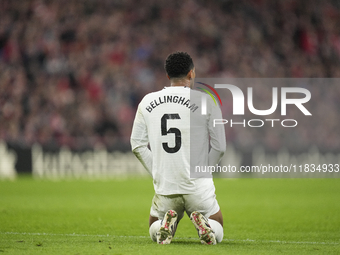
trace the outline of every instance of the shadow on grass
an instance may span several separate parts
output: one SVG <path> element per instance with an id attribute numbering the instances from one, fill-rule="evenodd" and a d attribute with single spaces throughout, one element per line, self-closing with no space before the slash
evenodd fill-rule
<path id="1" fill-rule="evenodd" d="M 181 239 L 183 240 L 179 239 L 174 239 L 171 243 L 171 245 L 188 245 L 186 244 L 195 245 L 202 245 L 198 239 L 195 240 L 195 239 L 190 240 L 186 239 L 187 240 Z"/>
<path id="2" fill-rule="evenodd" d="M 171 245 L 196 245 L 200 246 L 209 247 L 208 245 L 203 245 L 198 238 L 191 238 L 193 239 L 187 238 L 183 239 L 179 238 L 178 239 L 174 238 L 171 243 Z M 239 242 L 231 241 L 222 241 L 222 242 L 217 244 L 216 246 L 232 246 L 234 247 L 240 245 L 240 243 Z M 254 245 L 254 243 L 242 243 L 242 246 L 250 246 Z"/>

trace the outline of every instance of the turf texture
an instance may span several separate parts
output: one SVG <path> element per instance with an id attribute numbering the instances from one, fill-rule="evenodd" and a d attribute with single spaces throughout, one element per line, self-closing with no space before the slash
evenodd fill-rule
<path id="1" fill-rule="evenodd" d="M 224 218 L 224 241 L 216 246 L 205 246 L 200 244 L 196 230 L 187 216 L 180 223 L 175 237 L 170 245 L 158 245 L 152 242 L 148 233 L 148 217 L 153 194 L 152 179 L 140 178 L 100 181 L 77 180 L 59 181 L 35 180 L 30 177 L 22 176 L 15 181 L 0 181 L 0 254 L 185 254 L 340 254 L 340 179 L 215 179 L 216 193 Z"/>

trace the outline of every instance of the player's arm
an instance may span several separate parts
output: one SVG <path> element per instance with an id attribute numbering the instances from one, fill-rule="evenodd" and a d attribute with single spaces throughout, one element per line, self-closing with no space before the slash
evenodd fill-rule
<path id="1" fill-rule="evenodd" d="M 213 126 L 213 123 L 214 119 L 222 119 L 222 114 L 220 108 L 213 103 L 210 103 L 211 111 L 210 111 L 208 124 L 210 139 L 210 143 L 211 147 L 208 158 L 208 162 L 210 166 L 218 164 L 223 156 L 226 149 L 226 142 L 224 125 L 217 125 Z"/>
<path id="2" fill-rule="evenodd" d="M 133 126 L 132 131 L 130 142 L 131 142 L 132 151 L 145 168 L 149 173 L 151 176 L 152 174 L 152 154 L 148 147 L 149 140 L 148 137 L 147 128 L 144 117 L 140 109 L 140 107 L 138 107 Z"/>

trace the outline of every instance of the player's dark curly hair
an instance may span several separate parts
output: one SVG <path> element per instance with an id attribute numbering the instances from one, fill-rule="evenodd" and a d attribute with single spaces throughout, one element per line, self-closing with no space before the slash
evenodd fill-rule
<path id="1" fill-rule="evenodd" d="M 165 61 L 165 69 L 167 73 L 170 78 L 181 78 L 187 75 L 194 67 L 193 61 L 189 54 L 185 52 L 177 52 L 170 54 Z"/>

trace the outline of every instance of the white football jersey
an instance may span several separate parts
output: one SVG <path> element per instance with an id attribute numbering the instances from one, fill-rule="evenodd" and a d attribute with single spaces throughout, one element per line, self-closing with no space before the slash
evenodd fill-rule
<path id="1" fill-rule="evenodd" d="M 134 122 L 131 138 L 131 142 L 132 150 L 153 178 L 154 187 L 156 194 L 164 195 L 179 194 L 192 194 L 204 190 L 214 188 L 212 178 L 190 178 L 190 170 L 194 170 L 196 166 L 201 166 L 216 165 L 224 153 L 226 145 L 224 126 L 220 125 L 213 126 L 213 119 L 222 119 L 221 110 L 208 95 L 206 114 L 202 116 L 201 107 L 201 97 L 207 95 L 203 93 L 186 87 L 175 86 L 177 87 L 166 87 L 159 91 L 148 94 L 143 98 L 139 105 Z M 209 140 L 210 142 L 211 151 L 217 151 L 217 157 L 209 153 Z"/>

